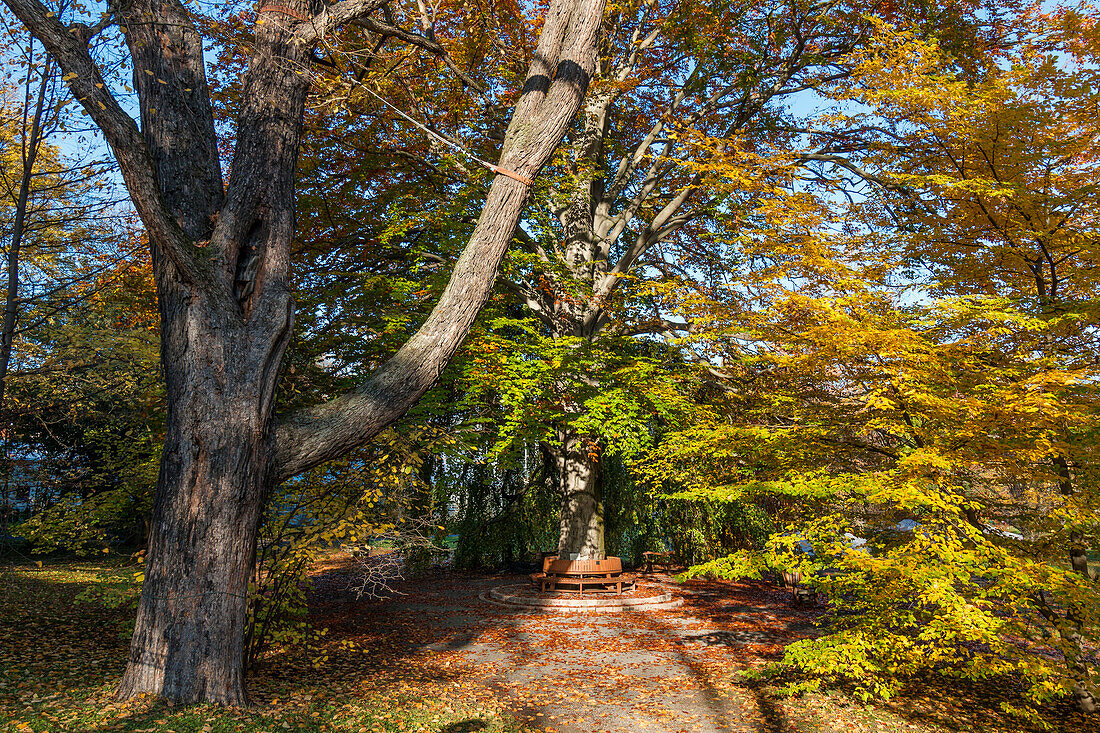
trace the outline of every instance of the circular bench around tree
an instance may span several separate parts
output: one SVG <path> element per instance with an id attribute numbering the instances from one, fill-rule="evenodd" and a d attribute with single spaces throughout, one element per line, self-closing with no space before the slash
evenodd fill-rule
<path id="1" fill-rule="evenodd" d="M 617 557 L 609 557 L 597 560 L 578 560 L 560 559 L 554 555 L 543 558 L 543 572 L 534 574 L 531 579 L 539 585 L 542 592 L 562 590 L 575 591 L 583 595 L 585 591 L 622 593 L 624 586 L 628 591 L 635 586 L 634 576 L 623 573 L 621 559 Z"/>

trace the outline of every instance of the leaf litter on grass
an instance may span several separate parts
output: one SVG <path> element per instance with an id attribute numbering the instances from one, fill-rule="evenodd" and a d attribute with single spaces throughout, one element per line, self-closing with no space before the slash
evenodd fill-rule
<path id="1" fill-rule="evenodd" d="M 403 595 L 380 601 L 356 600 L 338 576 L 347 569 L 337 560 L 320 569 L 310 599 L 312 622 L 331 631 L 324 643 L 328 661 L 318 668 L 292 650 L 274 650 L 249 681 L 253 708 L 235 711 L 211 706 L 170 707 L 148 698 L 118 704 L 111 697 L 127 658 L 127 641 L 103 630 L 125 626 L 128 612 L 72 602 L 89 584 L 120 576 L 119 568 L 82 562 L 14 566 L 0 578 L 0 730 L 80 732 L 277 733 L 284 731 L 351 731 L 355 733 L 474 730 L 504 733 L 618 731 L 807 731 L 1016 731 L 1020 726 L 996 710 L 996 697 L 988 690 L 941 686 L 925 680 L 889 705 L 859 706 L 838 691 L 785 699 L 765 685 L 748 686 L 738 673 L 778 658 L 784 645 L 813 632 L 813 612 L 788 607 L 786 594 L 765 584 L 697 580 L 680 587 L 667 579 L 654 580 L 686 599 L 683 607 L 660 612 L 572 616 L 516 613 L 480 602 L 478 593 L 491 585 L 521 582 L 515 576 L 451 573 L 402 585 Z M 1055 730 L 1086 730 L 1065 708 L 1052 710 L 1050 722 Z"/>

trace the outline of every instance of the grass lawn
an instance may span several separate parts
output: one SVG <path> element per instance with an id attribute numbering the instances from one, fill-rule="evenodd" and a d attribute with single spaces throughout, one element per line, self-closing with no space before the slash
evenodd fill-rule
<path id="1" fill-rule="evenodd" d="M 124 668 L 131 612 L 76 600 L 80 593 L 92 586 L 117 591 L 132 585 L 135 568 L 109 562 L 45 561 L 41 569 L 32 563 L 6 567 L 0 576 L 0 731 L 101 731 L 201 733 L 312 731 L 505 731 L 518 733 L 532 729 L 507 721 L 481 701 L 465 697 L 446 679 L 427 688 L 413 684 L 417 671 L 408 669 L 406 682 L 378 673 L 368 661 L 358 675 L 348 675 L 345 668 L 326 664 L 318 668 L 307 659 L 280 660 L 257 675 L 249 688 L 257 704 L 250 710 L 231 710 L 210 706 L 172 707 L 153 699 L 117 704 L 111 696 Z"/>
<path id="2" fill-rule="evenodd" d="M 249 681 L 254 706 L 246 711 L 208 706 L 172 707 L 152 698 L 118 704 L 111 697 L 124 667 L 127 649 L 126 633 L 131 611 L 108 607 L 102 600 L 81 603 L 77 597 L 92 587 L 108 598 L 132 593 L 135 568 L 118 561 L 99 560 L 22 562 L 0 568 L 0 731 L 108 731 L 197 733 L 311 731 L 459 733 L 463 731 L 511 732 L 603 730 L 532 709 L 520 696 L 538 688 L 534 685 L 506 686 L 490 664 L 471 663 L 455 653 L 408 652 L 408 645 L 388 631 L 371 634 L 369 620 L 359 623 L 356 606 L 335 604 L 315 611 L 322 625 L 341 618 L 324 642 L 323 653 L 274 655 Z M 856 731 L 1007 731 L 1020 729 L 994 707 L 995 692 L 971 688 L 913 686 L 890 705 L 864 706 L 835 691 L 793 699 L 777 697 L 766 688 L 748 687 L 736 681 L 737 662 L 716 655 L 719 678 L 712 687 L 736 702 L 734 721 L 721 729 L 764 733 Z M 1084 731 L 1090 724 L 1063 705 L 1050 711 L 1051 730 Z M 701 731 L 686 718 L 670 717 L 653 727 L 639 719 L 637 730 Z M 706 653 L 739 655 L 742 661 L 747 652 L 718 649 Z M 644 701 L 646 689 L 629 692 Z"/>

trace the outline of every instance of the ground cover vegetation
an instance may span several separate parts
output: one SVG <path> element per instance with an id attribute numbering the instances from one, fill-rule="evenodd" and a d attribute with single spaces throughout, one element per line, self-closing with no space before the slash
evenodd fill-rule
<path id="1" fill-rule="evenodd" d="M 744 668 L 762 685 L 821 701 L 821 686 L 870 702 L 937 688 L 936 676 L 1011 690 L 985 702 L 1032 725 L 1061 725 L 1052 705 L 1095 712 L 1097 631 L 1096 335 L 1098 14 L 1092 6 L 1017 2 L 572 2 L 310 3 L 266 9 L 161 3 L 76 7 L 7 0 L 25 79 L 3 99 L 9 139 L 32 140 L 36 106 L 77 109 L 59 89 L 65 81 L 116 156 L 122 174 L 92 169 L 63 184 L 45 174 L 41 197 L 66 211 L 103 211 L 110 196 L 90 181 L 124 179 L 138 217 L 77 216 L 39 229 L 52 244 L 20 244 L 15 221 L 27 152 L 5 158 L 9 310 L 35 329 L 6 329 L 13 367 L 5 384 L 5 543 L 18 553 L 146 554 L 88 599 L 138 616 L 122 697 L 153 691 L 175 702 L 243 702 L 245 670 L 262 686 L 311 654 L 336 654 L 309 594 L 311 568 L 340 545 L 358 555 L 356 593 L 371 596 L 445 557 L 464 570 L 518 569 L 546 550 L 582 558 L 672 550 L 694 575 L 766 582 L 785 572 L 819 595 L 819 629 Z M 68 150 L 44 142 L 38 156 L 66 172 Z M 20 256 L 40 300 L 18 295 Z M 183 643 L 189 633 L 211 640 L 205 649 Z M 533 184 L 485 168 L 491 160 Z"/>
<path id="2" fill-rule="evenodd" d="M 885 703 L 861 705 L 842 689 L 787 697 L 774 685 L 752 683 L 731 671 L 758 668 L 776 657 L 787 643 L 811 630 L 812 609 L 790 609 L 784 591 L 768 583 L 695 580 L 686 585 L 698 594 L 682 609 L 634 617 L 517 617 L 499 609 L 486 611 L 475 594 L 501 580 L 500 576 L 446 573 L 395 586 L 410 595 L 357 600 L 347 585 L 349 564 L 329 561 L 315 568 L 310 596 L 312 621 L 330 631 L 312 645 L 282 648 L 252 673 L 249 709 L 202 704 L 182 706 L 149 697 L 117 702 L 113 693 L 125 665 L 132 612 L 112 604 L 110 594 L 137 594 L 133 573 L 141 566 L 116 555 L 82 560 L 48 559 L 7 566 L 0 627 L 0 728 L 17 732 L 92 731 L 206 733 L 313 731 L 468 733 L 472 731 L 523 733 L 566 731 L 706 730 L 708 725 L 739 733 L 770 731 L 887 733 L 1039 730 L 998 709 L 996 703 L 1016 694 L 1002 685 L 919 680 Z M 1054 730 L 1088 730 L 1088 719 L 1067 702 L 1045 708 L 1042 722 Z M 482 616 L 475 633 L 477 650 L 462 647 L 472 630 L 450 622 L 474 612 Z M 577 657 L 598 657 L 598 669 L 574 664 Z M 729 624 L 729 631 L 715 635 L 715 624 Z M 731 623 L 746 608 L 751 615 Z"/>

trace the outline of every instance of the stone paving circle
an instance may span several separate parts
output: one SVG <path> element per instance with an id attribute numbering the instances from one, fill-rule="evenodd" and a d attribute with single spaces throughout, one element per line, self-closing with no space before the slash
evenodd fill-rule
<path id="1" fill-rule="evenodd" d="M 674 598 L 672 593 L 657 588 L 636 590 L 628 596 L 589 593 L 584 596 L 574 593 L 543 593 L 527 584 L 512 584 L 494 587 L 481 594 L 481 600 L 511 608 L 539 612 L 562 613 L 613 613 L 627 611 L 646 611 L 671 609 L 684 604 L 682 599 Z"/>

